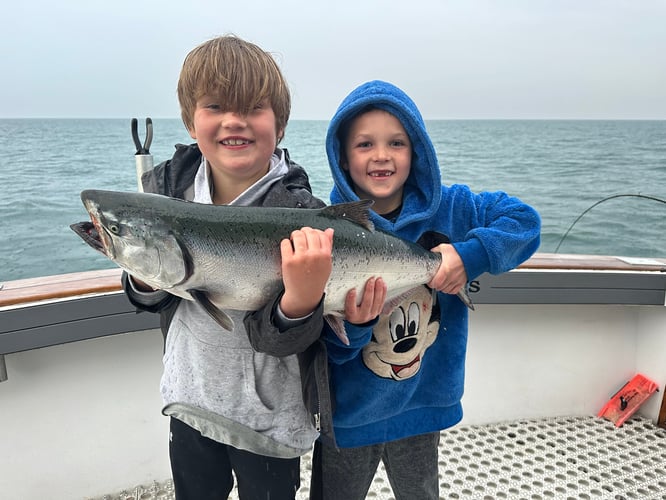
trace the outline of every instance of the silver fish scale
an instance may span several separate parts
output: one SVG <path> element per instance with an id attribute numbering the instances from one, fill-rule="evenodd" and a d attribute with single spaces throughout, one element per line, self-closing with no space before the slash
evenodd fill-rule
<path id="1" fill-rule="evenodd" d="M 343 309 L 346 293 L 354 287 L 360 293 L 365 282 L 372 277 L 381 277 L 387 284 L 387 300 L 414 287 L 428 282 L 438 269 L 441 260 L 439 254 L 422 251 L 415 252 L 412 247 L 405 245 L 400 241 L 384 240 L 384 246 L 372 245 L 373 240 L 359 233 L 355 240 L 345 235 L 334 241 L 333 260 L 333 268 L 329 282 L 326 287 L 325 311 L 339 311 Z M 337 232 L 334 238 L 338 238 Z"/>
<path id="2" fill-rule="evenodd" d="M 174 218 L 173 226 L 178 228 L 182 239 L 190 250 L 195 264 L 195 273 L 184 287 L 204 288 L 209 290 L 211 301 L 221 308 L 238 309 L 257 309 L 278 292 L 281 286 L 280 241 L 289 237 L 293 230 L 305 226 L 323 229 L 330 227 L 335 229 L 333 253 L 333 268 L 326 290 L 325 312 L 342 311 L 347 291 L 353 288 L 360 292 L 368 278 L 380 276 L 386 281 L 388 288 L 387 297 L 392 298 L 414 287 L 429 281 L 439 267 L 441 256 L 386 233 L 367 230 L 347 220 L 319 216 L 311 211 L 299 209 L 288 212 L 288 218 L 279 210 L 275 216 L 268 210 L 262 212 L 261 219 L 253 220 L 252 213 L 241 210 L 237 212 L 225 211 L 219 214 L 231 213 L 229 218 L 191 222 L 192 216 Z"/>
<path id="3" fill-rule="evenodd" d="M 306 226 L 321 229 L 334 228 L 333 270 L 326 291 L 325 314 L 343 311 L 346 293 L 354 287 L 360 294 L 368 278 L 381 276 L 388 286 L 387 301 L 410 289 L 429 282 L 441 263 L 441 256 L 387 233 L 371 230 L 355 220 L 367 224 L 368 204 L 363 202 L 331 206 L 320 209 L 302 209 L 219 206 L 198 204 L 151 194 L 87 190 L 80 195 L 92 218 L 107 226 L 120 226 L 113 231 L 118 253 L 108 252 L 120 266 L 144 281 L 187 298 L 187 290 L 198 290 L 220 309 L 258 309 L 281 289 L 280 240 L 289 237 L 294 230 Z M 122 228 L 134 228 L 132 239 L 127 236 L 128 231 Z M 184 277 L 182 271 L 185 267 L 190 276 Z"/>
<path id="4" fill-rule="evenodd" d="M 227 224 L 218 223 L 211 225 L 201 223 L 190 226 L 182 238 L 190 252 L 194 263 L 194 275 L 188 280 L 183 288 L 194 288 L 208 290 L 210 300 L 221 308 L 230 309 L 255 309 L 260 307 L 279 291 L 281 284 L 279 261 L 279 243 L 275 243 L 259 225 L 251 224 L 240 224 L 233 221 Z"/>
<path id="5" fill-rule="evenodd" d="M 619 428 L 607 421 L 589 415 L 538 419 L 530 419 L 483 425 L 461 425 L 441 432 L 439 451 L 440 498 L 472 500 L 634 500 L 666 500 L 666 430 L 657 427 L 648 419 L 634 417 Z M 158 499 L 175 500 L 172 481 L 167 481 L 128 488 L 121 492 L 97 497 L 90 500 L 149 500 Z M 365 498 L 395 500 L 382 463 Z M 301 486 L 296 496 L 297 500 L 308 500 L 311 469 L 311 454 L 302 457 Z M 235 487 L 230 498 L 236 500 L 239 496 Z"/>

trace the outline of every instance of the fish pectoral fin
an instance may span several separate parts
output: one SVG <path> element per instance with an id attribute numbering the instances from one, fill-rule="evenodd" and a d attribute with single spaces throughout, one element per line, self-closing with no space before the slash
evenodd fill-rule
<path id="1" fill-rule="evenodd" d="M 337 336 L 345 345 L 349 345 L 350 343 L 349 339 L 346 333 L 344 325 L 343 317 L 339 315 L 330 314 L 326 314 L 324 317 L 326 321 Z"/>
<path id="2" fill-rule="evenodd" d="M 199 290 L 187 290 L 194 300 L 223 328 L 229 331 L 232 331 L 234 327 L 234 322 L 226 313 L 213 304 L 205 293 Z"/>

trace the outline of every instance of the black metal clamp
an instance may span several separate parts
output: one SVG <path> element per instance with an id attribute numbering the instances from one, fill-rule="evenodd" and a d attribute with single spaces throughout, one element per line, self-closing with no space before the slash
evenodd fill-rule
<path id="1" fill-rule="evenodd" d="M 146 137 L 142 146 L 139 138 L 138 129 L 138 121 L 136 118 L 132 118 L 131 123 L 131 127 L 132 137 L 137 150 L 135 154 L 138 155 L 146 155 L 150 154 L 149 149 L 152 141 L 153 133 L 153 127 L 151 118 L 146 118 Z"/>

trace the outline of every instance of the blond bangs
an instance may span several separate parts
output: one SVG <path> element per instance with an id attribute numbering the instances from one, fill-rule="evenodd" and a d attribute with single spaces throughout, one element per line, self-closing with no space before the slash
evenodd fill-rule
<path id="1" fill-rule="evenodd" d="M 244 114 L 248 113 L 264 100 L 268 100 L 276 116 L 276 128 L 283 131 L 286 126 L 290 111 L 290 94 L 283 76 L 276 62 L 271 55 L 255 45 L 232 36 L 227 36 L 211 40 L 194 49 L 185 59 L 178 85 L 178 93 L 183 121 L 188 129 L 191 129 L 193 116 L 197 101 L 204 96 L 215 97 L 224 109 Z"/>

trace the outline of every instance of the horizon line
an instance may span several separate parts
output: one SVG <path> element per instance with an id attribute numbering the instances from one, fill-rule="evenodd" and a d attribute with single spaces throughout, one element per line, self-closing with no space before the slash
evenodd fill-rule
<path id="1" fill-rule="evenodd" d="M 660 118 L 631 117 L 617 118 L 596 118 L 578 117 L 574 118 L 568 117 L 542 117 L 538 118 L 512 117 L 499 117 L 487 118 L 477 117 L 473 118 L 467 117 L 463 118 L 459 117 L 446 117 L 428 118 L 424 117 L 424 121 L 666 121 L 666 117 Z M 157 116 L 139 117 L 106 117 L 102 116 L 98 117 L 72 116 L 8 116 L 0 116 L 0 120 L 130 120 L 134 118 L 142 119 L 149 118 L 152 120 L 174 120 L 183 121 L 180 117 Z M 331 119 L 314 118 L 290 118 L 289 121 L 319 121 L 326 122 Z"/>

